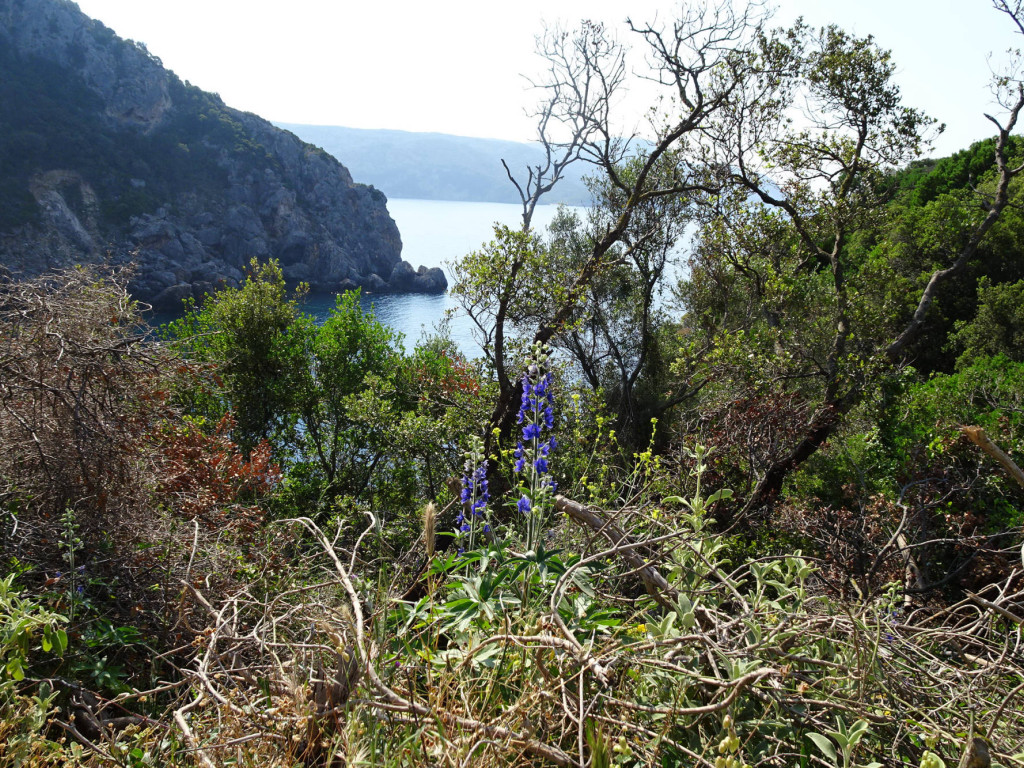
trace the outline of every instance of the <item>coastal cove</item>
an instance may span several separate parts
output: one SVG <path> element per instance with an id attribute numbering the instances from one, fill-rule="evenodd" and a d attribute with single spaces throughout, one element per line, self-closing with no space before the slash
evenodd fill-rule
<path id="1" fill-rule="evenodd" d="M 401 234 L 403 259 L 417 266 L 440 267 L 452 283 L 450 264 L 493 238 L 493 224 L 498 223 L 513 227 L 520 223 L 521 209 L 519 205 L 504 203 L 440 201 L 407 199 L 388 199 L 387 207 Z M 471 324 L 466 316 L 457 312 L 457 303 L 447 294 L 363 294 L 362 310 L 372 311 L 383 324 L 403 334 L 406 349 L 410 350 L 425 333 L 431 333 L 451 310 L 450 335 L 461 350 L 472 357 L 480 352 L 473 339 Z M 335 296 L 317 293 L 304 301 L 303 310 L 322 320 L 335 304 Z M 558 205 L 537 206 L 533 224 L 538 231 L 545 230 L 557 213 Z M 571 208 L 581 214 L 584 208 Z"/>

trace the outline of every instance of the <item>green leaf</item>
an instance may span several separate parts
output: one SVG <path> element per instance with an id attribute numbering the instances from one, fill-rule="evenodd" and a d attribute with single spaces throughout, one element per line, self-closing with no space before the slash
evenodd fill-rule
<path id="1" fill-rule="evenodd" d="M 16 681 L 23 681 L 25 676 L 21 658 L 19 657 L 13 657 L 7 662 L 6 669 L 9 675 Z"/>
<path id="2" fill-rule="evenodd" d="M 850 744 L 850 739 L 842 733 L 838 732 L 828 732 L 828 736 L 835 740 L 841 749 L 845 751 Z"/>
<path id="3" fill-rule="evenodd" d="M 806 734 L 814 743 L 822 753 L 826 755 L 834 764 L 838 762 L 836 751 L 832 743 L 824 734 L 814 733 Z"/>

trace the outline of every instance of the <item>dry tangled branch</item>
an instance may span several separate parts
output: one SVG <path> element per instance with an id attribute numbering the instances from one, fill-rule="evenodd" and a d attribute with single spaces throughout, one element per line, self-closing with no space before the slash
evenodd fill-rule
<path id="1" fill-rule="evenodd" d="M 189 372 L 189 365 L 174 359 L 153 340 L 126 288 L 128 273 L 77 269 L 29 280 L 0 282 L 0 495 L 0 556 L 12 556 L 32 565 L 37 583 L 68 567 L 70 549 L 75 549 L 75 566 L 108 584 L 103 600 L 116 591 L 116 611 L 161 623 L 178 601 L 181 579 L 201 579 L 207 588 L 230 584 L 218 596 L 238 587 L 224 563 L 229 538 L 252 534 L 263 515 L 252 500 L 274 487 L 280 475 L 262 446 L 243 458 L 229 436 L 229 418 L 211 435 L 182 419 L 170 400 L 171 375 Z M 198 536 L 203 545 L 186 564 L 189 543 Z M 190 523 L 197 518 L 204 524 L 200 533 Z"/>
<path id="2" fill-rule="evenodd" d="M 123 502 L 118 497 L 130 490 L 138 453 L 133 443 L 147 426 L 136 418 L 145 401 L 153 397 L 152 382 L 157 362 L 145 346 L 134 303 L 124 289 L 124 274 L 105 280 L 94 271 L 78 270 L 55 276 L 0 285 L 0 439 L 5 447 L 0 473 L 3 501 L 22 499 L 58 515 L 66 507 L 84 506 L 102 512 Z"/>
<path id="3" fill-rule="evenodd" d="M 603 530 L 609 546 L 595 548 L 548 582 L 532 611 L 491 596 L 495 613 L 460 622 L 458 599 L 470 591 L 435 589 L 415 605 L 398 605 L 354 571 L 354 554 L 337 551 L 329 537 L 309 520 L 296 520 L 316 548 L 308 565 L 321 579 L 265 598 L 246 592 L 208 611 L 209 626 L 191 675 L 196 696 L 177 718 L 190 714 L 189 739 L 209 756 L 235 743 L 291 745 L 290 755 L 320 764 L 351 764 L 375 749 L 388 756 L 402 743 L 410 758 L 437 765 L 550 764 L 582 767 L 611 747 L 644 765 L 674 760 L 715 767 L 722 739 L 737 735 L 736 753 L 749 764 L 788 765 L 812 752 L 804 735 L 834 730 L 836 721 L 864 721 L 869 733 L 857 761 L 916 766 L 926 737 L 942 744 L 949 760 L 957 760 L 970 722 L 987 731 L 993 757 L 1014 754 L 1024 745 L 1024 726 L 1019 715 L 1024 590 L 995 586 L 935 614 L 920 610 L 906 615 L 896 598 L 857 605 L 839 604 L 813 594 L 813 568 L 800 557 L 755 561 L 731 570 L 699 528 L 682 522 L 658 540 L 662 563 L 638 562 L 639 546 L 614 530 L 637 522 L 592 509 L 587 523 Z M 647 567 L 672 583 L 657 603 L 631 601 L 618 626 L 586 626 L 587 605 L 624 604 L 618 583 Z M 215 710 L 234 724 L 218 738 L 207 728 Z M 563 498 L 559 503 L 581 521 L 582 506 Z M 458 573 L 448 576 L 450 585 L 482 582 Z"/>

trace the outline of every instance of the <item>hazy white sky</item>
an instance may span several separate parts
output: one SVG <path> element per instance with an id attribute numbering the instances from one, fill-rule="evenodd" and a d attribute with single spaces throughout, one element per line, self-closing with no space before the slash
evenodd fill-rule
<path id="1" fill-rule="evenodd" d="M 664 0 L 379 0 L 77 0 L 83 11 L 124 37 L 141 41 L 183 79 L 220 94 L 228 105 L 253 112 L 273 121 L 451 133 L 458 135 L 530 140 L 534 126 L 522 113 L 534 100 L 521 74 L 538 71 L 532 43 L 545 22 L 574 22 L 583 17 L 606 21 L 629 40 L 623 21 L 628 14 L 636 21 L 669 17 L 676 3 Z M 906 103 L 924 109 L 948 127 L 938 140 L 933 154 L 947 154 L 993 132 L 981 113 L 996 109 L 989 92 L 990 63 L 1002 61 L 1007 47 L 1024 47 L 1004 17 L 992 9 L 990 0 L 778 0 L 777 23 L 788 23 L 800 14 L 812 25 L 835 23 L 860 35 L 873 34 L 881 46 L 892 49 Z"/>

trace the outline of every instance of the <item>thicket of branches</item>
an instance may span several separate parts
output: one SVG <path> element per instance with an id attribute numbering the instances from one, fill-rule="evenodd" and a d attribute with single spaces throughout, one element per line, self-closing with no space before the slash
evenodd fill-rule
<path id="1" fill-rule="evenodd" d="M 22 507 L 6 507 L 18 525 L 33 525 L 36 547 L 52 541 L 51 560 L 82 567 L 83 595 L 58 584 L 31 602 L 11 580 L 2 591 L 5 660 L 20 659 L 20 680 L 8 666 L 2 690 L 10 760 L 145 764 L 468 765 L 552 763 L 558 765 L 928 765 L 979 749 L 1005 764 L 1024 747 L 1024 723 L 1020 718 L 1022 561 L 1019 548 L 1006 550 L 1010 571 L 948 603 L 915 600 L 901 577 L 908 550 L 899 524 L 877 556 L 886 588 L 840 597 L 812 558 L 800 554 L 746 556 L 713 518 L 733 500 L 714 483 L 713 454 L 699 448 L 671 466 L 652 454 L 637 456 L 635 470 L 604 480 L 618 500 L 598 507 L 552 492 L 545 440 L 522 440 L 519 491 L 541 532 L 532 545 L 520 519 L 474 550 L 439 552 L 436 507 L 426 509 L 419 543 L 398 562 L 365 557 L 384 533 L 373 513 L 359 530 L 351 520 L 286 519 L 260 524 L 235 501 L 276 482 L 267 469 L 256 470 L 214 434 L 200 439 L 167 401 L 84 395 L 92 385 L 109 394 L 115 384 L 156 392 L 153 361 L 167 353 L 111 322 L 110 309 L 125 299 L 121 288 L 80 272 L 12 287 L 5 336 L 9 345 L 53 331 L 53 347 L 35 357 L 37 376 L 6 402 L 15 424 L 32 423 L 37 436 L 57 417 L 74 420 L 65 390 L 96 406 L 90 418 L 106 426 L 137 469 L 133 479 L 106 480 L 108 497 L 126 500 L 109 509 L 71 496 L 17 494 Z M 169 536 L 164 598 L 148 604 L 174 632 L 146 641 L 125 635 L 126 616 L 117 616 L 119 663 L 145 669 L 147 651 L 165 657 L 150 672 L 88 677 L 83 668 L 96 627 L 112 626 L 113 610 L 93 588 L 112 589 L 116 573 L 98 567 L 95 545 L 130 558 L 157 536 Z M 543 355 L 524 372 L 524 422 L 548 434 L 547 408 L 561 408 Z M 479 471 L 482 454 L 470 453 L 461 518 L 478 533 L 499 517 Z M 75 719 L 58 718 L 49 728 L 76 746 L 23 738 L 44 706 L 59 700 Z M 4 476 L 41 483 L 47 471 L 12 454 Z M 77 500 L 96 517 L 96 530 L 49 512 Z M 75 313 L 76 327 L 59 323 L 63 310 L 32 314 L 44 295 Z M 6 538 L 5 555 L 27 556 L 25 528 Z M 159 505 L 193 522 L 177 529 L 158 513 Z M 217 467 L 229 467 L 226 492 L 215 479 Z M 182 645 L 170 656 L 159 650 L 176 637 Z M 176 435 L 173 454 L 156 435 Z M 38 371 L 60 370 L 60 387 Z M 84 307 L 106 307 L 85 319 Z M 135 377 L 114 375 L 123 364 Z M 241 523 L 247 536 L 228 534 Z"/>

